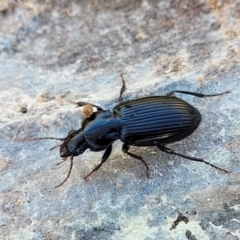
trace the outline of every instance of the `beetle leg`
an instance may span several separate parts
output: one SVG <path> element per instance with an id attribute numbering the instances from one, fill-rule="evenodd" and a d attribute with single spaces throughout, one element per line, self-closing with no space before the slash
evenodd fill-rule
<path id="1" fill-rule="evenodd" d="M 175 155 L 191 160 L 199 162 L 202 162 L 215 168 L 220 171 L 222 171 L 226 173 L 230 173 L 230 171 L 228 171 L 219 167 L 216 166 L 204 160 L 205 159 L 197 158 L 193 157 L 184 155 L 179 153 L 174 152 L 173 150 L 166 147 L 162 145 L 158 145 L 157 147 L 162 151 L 166 153 Z"/>
<path id="2" fill-rule="evenodd" d="M 210 97 L 219 96 L 225 94 L 230 93 L 230 91 L 227 91 L 222 93 L 214 94 L 210 94 L 208 95 L 200 93 L 185 91 L 179 91 L 177 90 L 175 91 L 170 92 L 166 95 L 171 96 L 175 94 L 173 93 L 181 93 L 194 96 L 202 98 L 206 97 Z"/>
<path id="3" fill-rule="evenodd" d="M 130 147 L 128 147 L 130 146 L 126 143 L 125 142 L 122 148 L 123 152 L 138 160 L 139 160 L 145 165 L 147 172 L 146 174 L 149 179 L 149 168 L 146 162 L 142 157 L 129 152 L 128 151 Z"/>
<path id="4" fill-rule="evenodd" d="M 87 178 L 100 168 L 104 162 L 108 159 L 112 151 L 112 145 L 110 145 L 105 151 L 102 158 L 101 163 L 96 166 L 91 172 L 84 177 L 84 180 L 87 180 Z"/>
<path id="5" fill-rule="evenodd" d="M 123 74 L 120 74 L 120 75 L 122 79 L 122 87 L 120 91 L 120 95 L 118 99 L 118 102 L 121 102 L 123 100 L 122 95 L 126 89 L 126 86 L 125 81 L 123 77 Z"/>

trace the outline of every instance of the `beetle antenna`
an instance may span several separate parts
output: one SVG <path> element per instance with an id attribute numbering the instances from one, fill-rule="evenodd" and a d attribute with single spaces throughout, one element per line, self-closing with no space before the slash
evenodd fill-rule
<path id="1" fill-rule="evenodd" d="M 71 162 L 69 170 L 67 176 L 64 180 L 63 182 L 62 182 L 58 185 L 53 188 L 57 188 L 61 186 L 66 182 L 70 175 L 72 170 L 73 164 L 73 154 L 71 157 Z M 58 165 L 63 162 L 63 161 L 59 163 L 58 164 Z"/>
<path id="2" fill-rule="evenodd" d="M 33 138 L 32 140 L 39 140 L 52 139 L 63 141 L 65 140 L 65 138 L 61 138 L 49 137 L 41 137 L 37 138 Z"/>

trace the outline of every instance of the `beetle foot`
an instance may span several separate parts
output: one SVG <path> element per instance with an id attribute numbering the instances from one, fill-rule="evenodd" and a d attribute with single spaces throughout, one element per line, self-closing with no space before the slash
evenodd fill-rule
<path id="1" fill-rule="evenodd" d="M 191 157 L 192 156 L 182 155 L 184 154 L 174 152 L 173 150 L 162 145 L 158 145 L 157 147 L 162 151 L 166 153 L 176 155 L 193 161 L 202 162 L 210 166 L 215 168 L 216 169 L 225 173 L 229 174 L 232 172 L 227 170 L 226 170 L 208 162 L 201 158 Z"/>
<path id="2" fill-rule="evenodd" d="M 104 162 L 102 162 L 96 166 L 92 171 L 83 178 L 84 180 L 88 180 L 86 179 L 90 176 L 100 168 Z"/>
<path id="3" fill-rule="evenodd" d="M 222 172 L 229 174 L 232 173 L 232 172 L 219 167 L 212 164 L 203 160 L 202 162 L 206 163 L 206 164 L 211 166 L 212 167 L 213 167 L 219 171 Z"/>
<path id="4" fill-rule="evenodd" d="M 84 176 L 83 180 L 84 178 L 85 182 L 88 178 L 89 177 L 95 172 L 98 171 L 96 170 L 101 167 L 99 166 L 100 167 L 96 166 L 99 167 L 96 169 L 94 169 L 89 173 L 85 176 Z"/>
<path id="5" fill-rule="evenodd" d="M 91 174 L 93 173 L 87 175 L 83 178 L 86 182 L 88 179 L 87 179 Z"/>

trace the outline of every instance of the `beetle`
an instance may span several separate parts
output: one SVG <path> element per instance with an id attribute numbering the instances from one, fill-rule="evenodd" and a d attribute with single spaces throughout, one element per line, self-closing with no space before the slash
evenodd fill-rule
<path id="1" fill-rule="evenodd" d="M 204 163 L 226 173 L 230 172 L 208 162 L 203 159 L 185 155 L 174 151 L 165 145 L 184 139 L 193 133 L 197 128 L 201 121 L 201 114 L 197 109 L 185 101 L 175 96 L 174 93 L 178 93 L 190 95 L 202 98 L 218 96 L 231 92 L 230 91 L 209 95 L 193 92 L 176 90 L 171 92 L 164 96 L 153 96 L 122 102 L 122 95 L 126 88 L 125 81 L 121 73 L 122 83 L 119 99 L 120 103 L 111 110 L 106 110 L 94 104 L 86 102 L 76 102 L 77 107 L 83 107 L 83 115 L 85 116 L 80 129 L 70 131 L 65 138 L 57 138 L 51 137 L 35 138 L 35 140 L 48 139 L 55 139 L 63 141 L 61 145 L 56 146 L 60 146 L 60 155 L 63 160 L 60 164 L 70 157 L 71 161 L 70 169 L 66 178 L 63 182 L 55 187 L 61 186 L 69 178 L 73 164 L 73 158 L 83 153 L 88 149 L 95 152 L 101 151 L 105 151 L 99 164 L 88 174 L 84 178 L 85 180 L 102 166 L 102 165 L 109 157 L 112 151 L 112 144 L 119 139 L 123 142 L 123 152 L 140 161 L 145 165 L 147 177 L 149 177 L 149 169 L 147 163 L 142 157 L 130 152 L 129 153 L 130 146 L 155 146 L 160 150 L 168 154 L 176 155 L 186 159 Z M 92 111 L 95 106 L 96 112 Z"/>

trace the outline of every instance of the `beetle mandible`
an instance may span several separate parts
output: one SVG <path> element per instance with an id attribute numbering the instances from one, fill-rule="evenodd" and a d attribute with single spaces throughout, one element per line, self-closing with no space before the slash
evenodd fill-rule
<path id="1" fill-rule="evenodd" d="M 77 102 L 76 105 L 83 108 L 83 114 L 85 118 L 80 129 L 70 131 L 65 138 L 57 138 L 51 137 L 35 138 L 35 140 L 48 139 L 56 139 L 64 142 L 60 145 L 60 155 L 64 162 L 69 156 L 71 160 L 70 168 L 67 176 L 63 182 L 55 187 L 61 186 L 69 178 L 73 164 L 73 158 L 83 153 L 87 149 L 95 152 L 105 150 L 100 163 L 88 174 L 84 178 L 85 180 L 93 173 L 98 170 L 109 157 L 112 150 L 112 144 L 119 139 L 124 143 L 122 148 L 123 152 L 142 162 L 146 166 L 147 177 L 149 177 L 149 169 L 147 163 L 142 157 L 130 152 L 129 153 L 130 146 L 155 146 L 160 150 L 166 153 L 176 155 L 191 160 L 204 163 L 226 173 L 230 172 L 212 164 L 203 159 L 185 155 L 174 151 L 166 146 L 167 144 L 182 140 L 193 133 L 198 127 L 201 120 L 201 114 L 196 108 L 183 100 L 174 96 L 173 93 L 179 93 L 186 94 L 202 98 L 207 97 L 212 97 L 221 95 L 231 92 L 229 91 L 221 93 L 208 95 L 194 92 L 176 90 L 169 93 L 165 96 L 153 96 L 122 102 L 122 95 L 126 88 L 124 79 L 121 73 L 122 83 L 119 99 L 119 104 L 114 107 L 112 111 L 103 109 L 97 105 L 85 102 Z M 94 106 L 98 111 L 93 111 Z"/>

